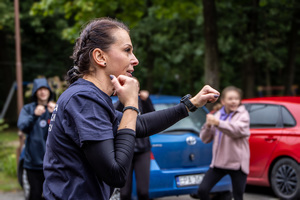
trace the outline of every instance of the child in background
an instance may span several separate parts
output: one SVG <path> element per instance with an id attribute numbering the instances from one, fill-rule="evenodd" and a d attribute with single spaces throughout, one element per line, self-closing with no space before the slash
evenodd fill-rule
<path id="1" fill-rule="evenodd" d="M 210 199 L 209 194 L 214 185 L 222 178 L 226 175 L 229 174 L 232 180 L 233 196 L 235 200 L 239 200 L 243 199 L 243 194 L 245 189 L 247 177 L 249 170 L 250 151 L 249 150 L 249 138 L 250 134 L 249 123 L 250 123 L 249 114 L 245 107 L 241 104 L 242 92 L 240 89 L 233 86 L 229 86 L 224 89 L 221 94 L 221 104 L 224 106 L 214 114 L 207 114 L 206 122 L 202 128 L 200 133 L 200 137 L 205 144 L 213 141 L 213 156 L 210 168 L 206 173 L 203 180 L 200 185 L 198 190 L 198 194 L 201 200 L 206 200 Z"/>

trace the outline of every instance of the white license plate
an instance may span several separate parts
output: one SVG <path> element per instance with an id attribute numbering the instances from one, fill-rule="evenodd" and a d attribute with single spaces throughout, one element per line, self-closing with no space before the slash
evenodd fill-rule
<path id="1" fill-rule="evenodd" d="M 189 186 L 195 185 L 199 185 L 201 183 L 204 176 L 204 174 L 194 174 L 192 175 L 185 175 L 176 177 L 176 183 L 178 187 Z"/>

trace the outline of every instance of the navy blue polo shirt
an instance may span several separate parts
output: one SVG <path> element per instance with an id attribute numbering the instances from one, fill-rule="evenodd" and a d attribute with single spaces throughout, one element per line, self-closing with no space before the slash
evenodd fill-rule
<path id="1" fill-rule="evenodd" d="M 105 200 L 109 198 L 113 188 L 111 188 L 101 180 L 99 180 L 93 170 L 85 156 L 82 147 L 85 141 L 100 141 L 114 138 L 114 134 L 116 134 L 120 118 L 122 114 L 114 109 L 111 98 L 92 83 L 83 79 L 79 79 L 74 83 L 60 96 L 53 113 L 51 119 L 48 132 L 48 137 L 46 147 L 46 151 L 44 159 L 44 171 L 45 179 L 43 192 L 46 199 L 90 199 Z"/>

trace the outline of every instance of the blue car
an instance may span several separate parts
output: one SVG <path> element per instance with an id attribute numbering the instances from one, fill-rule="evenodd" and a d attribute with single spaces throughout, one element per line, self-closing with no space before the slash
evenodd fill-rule
<path id="1" fill-rule="evenodd" d="M 149 195 L 151 199 L 167 196 L 173 196 L 190 194 L 192 197 L 196 197 L 198 187 L 210 165 L 212 157 L 212 143 L 208 144 L 204 144 L 198 136 L 201 128 L 205 121 L 208 111 L 206 107 L 203 107 L 195 112 L 191 113 L 189 117 L 185 118 L 162 132 L 151 136 L 150 137 L 152 148 L 150 174 L 150 180 Z M 164 109 L 175 105 L 180 102 L 181 97 L 177 96 L 151 95 L 150 97 L 156 110 Z M 229 196 L 232 189 L 230 177 L 227 175 L 217 183 L 211 192 L 215 194 L 222 194 L 222 199 L 227 199 L 223 196 Z M 136 200 L 137 196 L 135 190 L 136 186 L 134 177 L 133 184 L 132 200 Z M 118 192 L 110 199 L 118 199 Z M 117 101 L 117 97 L 112 97 L 114 103 Z"/>
<path id="2" fill-rule="evenodd" d="M 162 132 L 151 136 L 150 137 L 152 148 L 150 174 L 149 198 L 152 199 L 167 196 L 173 196 L 190 194 L 192 197 L 196 197 L 198 187 L 203 178 L 205 173 L 209 168 L 212 157 L 212 143 L 208 144 L 204 144 L 198 136 L 201 128 L 205 121 L 208 111 L 206 107 L 203 107 L 195 112 L 191 113 L 189 117 L 185 118 Z M 164 109 L 175 105 L 180 102 L 181 97 L 177 96 L 151 95 L 150 97 L 156 110 Z M 231 192 L 232 190 L 230 177 L 227 175 L 215 185 L 211 192 L 216 195 L 221 194 L 221 199 L 231 199 Z M 132 200 L 137 200 L 135 178 L 133 178 L 133 183 Z M 19 165 L 18 172 L 19 183 L 22 187 L 22 165 Z M 119 189 L 116 189 L 115 192 L 111 198 L 111 200 L 119 200 Z M 20 157 L 20 164 L 22 162 L 24 150 Z M 112 97 L 113 102 L 118 101 L 117 97 Z"/>

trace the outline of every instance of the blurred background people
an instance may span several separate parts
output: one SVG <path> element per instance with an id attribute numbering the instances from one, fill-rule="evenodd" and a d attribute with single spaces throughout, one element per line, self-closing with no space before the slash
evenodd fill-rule
<path id="1" fill-rule="evenodd" d="M 51 115 L 55 107 L 55 103 L 51 101 L 52 96 L 52 92 L 47 82 L 46 78 L 39 78 L 34 80 L 32 92 L 32 103 L 26 104 L 22 109 L 20 113 L 17 125 L 21 132 L 26 134 L 25 150 L 23 168 L 23 187 L 25 195 L 25 200 L 34 200 L 43 199 L 42 195 L 44 178 L 43 171 L 43 157 L 44 159 L 46 141 L 48 133 L 48 128 L 50 121 Z"/>
<path id="2" fill-rule="evenodd" d="M 209 112 L 212 114 L 216 113 L 216 112 L 222 108 L 224 106 L 220 103 L 216 103 L 212 108 L 213 109 Z"/>
<path id="3" fill-rule="evenodd" d="M 201 200 L 205 200 L 210 199 L 209 194 L 214 185 L 223 177 L 228 174 L 230 175 L 232 182 L 233 194 L 234 200 L 239 200 L 243 199 L 243 194 L 245 189 L 247 176 L 249 172 L 249 163 L 250 159 L 249 142 L 250 131 L 249 126 L 250 121 L 249 114 L 244 105 L 241 105 L 242 93 L 240 89 L 233 86 L 229 86 L 224 89 L 221 94 L 221 104 L 224 106 L 214 114 L 207 114 L 207 119 L 200 132 L 200 136 L 203 142 L 206 143 L 213 141 L 213 156 L 210 168 L 206 173 L 203 180 L 200 185 L 198 190 L 198 194 Z"/>
<path id="4" fill-rule="evenodd" d="M 125 185 L 120 191 L 121 200 L 131 200 L 132 187 L 133 169 L 135 173 L 137 195 L 139 200 L 145 200 L 149 199 L 149 190 L 150 168 L 150 160 L 151 146 L 150 141 L 148 137 L 143 138 L 135 138 L 135 145 L 133 158 L 130 171 Z M 146 90 L 141 90 L 139 94 L 139 99 L 138 103 L 141 114 L 150 112 L 155 111 L 153 104 L 149 96 L 149 92 Z M 123 111 L 124 105 L 119 101 L 114 104 L 116 110 Z"/>

